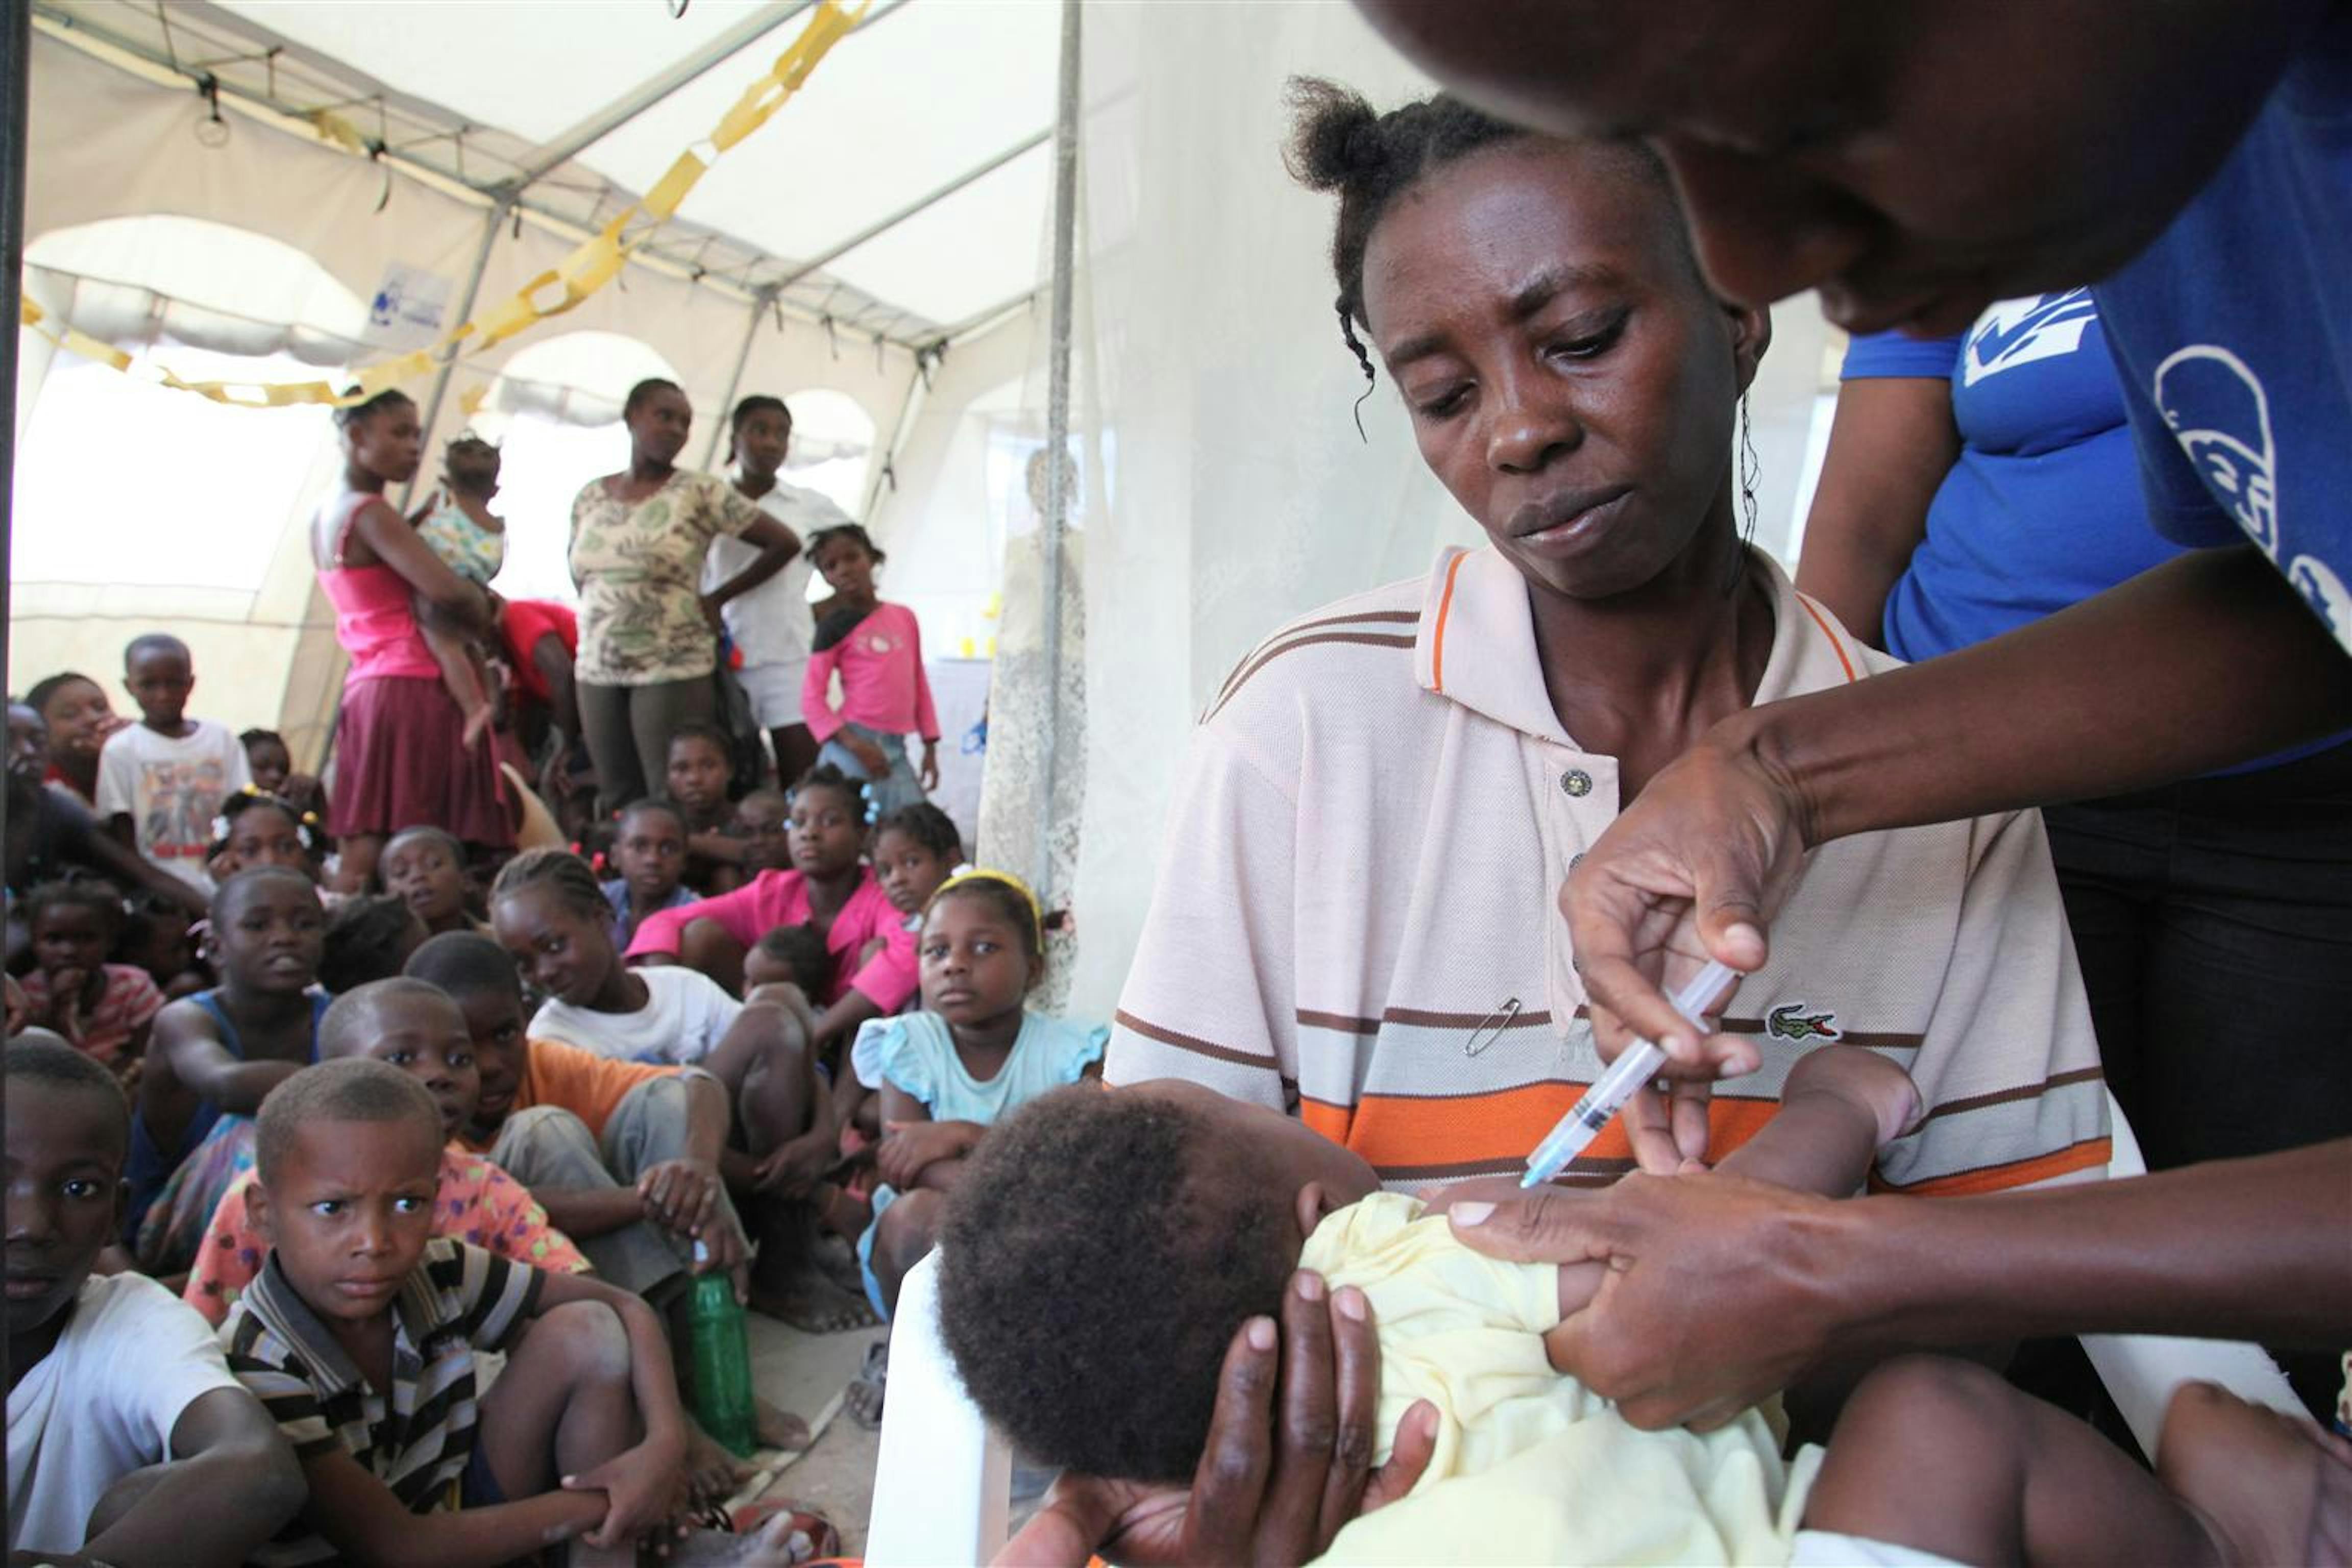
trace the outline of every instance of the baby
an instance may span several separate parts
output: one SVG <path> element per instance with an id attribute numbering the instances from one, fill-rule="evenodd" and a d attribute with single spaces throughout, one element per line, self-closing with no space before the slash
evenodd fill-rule
<path id="1" fill-rule="evenodd" d="M 446 449 L 443 484 L 411 518 L 423 542 L 453 571 L 476 586 L 486 588 L 504 564 L 505 541 L 504 521 L 488 510 L 498 491 L 500 459 L 499 449 L 468 431 L 449 442 Z M 466 716 L 463 742 L 469 748 L 489 729 L 495 716 L 491 682 L 482 651 L 473 637 L 418 595 L 415 606 L 419 629 L 441 670 L 446 689 Z"/>
<path id="2" fill-rule="evenodd" d="M 1501 1263 L 1460 1246 L 1443 1215 L 1379 1188 L 1368 1164 L 1297 1121 L 1182 1082 L 1160 1080 L 1108 1090 L 1080 1085 L 1041 1098 L 998 1125 L 950 1198 L 940 1242 L 940 1331 L 975 1403 L 1028 1458 L 1092 1475 L 1183 1487 L 1201 1462 L 1227 1347 L 1244 1321 L 1276 1315 L 1293 1271 L 1304 1268 L 1369 1298 L 1381 1344 L 1380 1453 L 1416 1405 L 1434 1407 L 1434 1454 L 1408 1498 L 1351 1523 L 1334 1542 L 1328 1561 L 1443 1561 L 1468 1555 L 1519 1561 L 1790 1563 L 1792 1553 L 1848 1553 L 1867 1532 L 1844 1502 L 1906 1486 L 1885 1472 L 1879 1441 L 1807 1447 L 1784 1461 L 1780 1431 L 1760 1407 L 1710 1433 L 1639 1431 L 1563 1372 L 1561 1323 L 1599 1289 L 1605 1268 Z M 1992 1472 L 2005 1479 L 1938 1500 L 1985 1521 L 2022 1521 L 2014 1558 L 2058 1557 L 2095 1528 L 2153 1562 L 2233 1556 L 2196 1514 L 2093 1433 L 1986 1376 L 1973 1401 L 2013 1402 L 2053 1418 L 1967 1426 L 1995 1440 L 2032 1428 L 2032 1454 Z M 1722 1167 L 1727 1173 L 1843 1197 L 1859 1189 L 1876 1149 L 1908 1130 L 1920 1106 L 1907 1074 L 1867 1050 L 1825 1047 L 1790 1069 L 1780 1112 Z M 1888 1368 L 1898 1389 L 1922 1363 Z"/>

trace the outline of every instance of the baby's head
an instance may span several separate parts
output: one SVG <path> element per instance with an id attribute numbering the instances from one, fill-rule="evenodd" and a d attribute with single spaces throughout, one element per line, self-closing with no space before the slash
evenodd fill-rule
<path id="1" fill-rule="evenodd" d="M 412 1077 L 381 1061 L 349 1058 L 306 1068 L 283 1081 L 263 1099 L 256 1128 L 257 1181 L 248 1191 L 249 1212 L 257 1228 L 271 1240 L 279 1266 L 299 1296 L 320 1316 L 343 1323 L 373 1321 L 390 1310 L 405 1278 L 417 1265 L 432 1232 L 443 1141 L 442 1117 L 428 1091 Z"/>
<path id="2" fill-rule="evenodd" d="M 449 441 L 445 448 L 444 479 L 448 488 L 487 502 L 498 493 L 501 459 L 499 448 L 469 430 Z"/>
<path id="3" fill-rule="evenodd" d="M 398 976 L 374 981 L 339 995 L 320 1021 L 318 1039 L 319 1060 L 362 1058 L 378 1060 L 412 1077 L 426 1089 L 440 1114 L 445 1138 L 458 1137 L 475 1118 L 480 1086 L 467 1021 L 457 1004 L 445 991 L 421 979 Z"/>
<path id="4" fill-rule="evenodd" d="M 1275 1315 L 1307 1236 L 1324 1213 L 1370 1195 L 1378 1183 L 1361 1158 L 1287 1117 L 1178 1079 L 1108 1089 L 1083 1083 L 1038 1098 L 996 1126 L 973 1156 L 948 1205 L 940 1244 L 940 1330 L 973 1400 L 1031 1460 L 1106 1477 L 1167 1483 L 1190 1479 L 1204 1446 L 1220 1370 L 1234 1335 L 1249 1318 Z"/>
<path id="5" fill-rule="evenodd" d="M 763 985 L 784 983 L 794 984 L 812 1001 L 829 995 L 834 988 L 835 964 L 824 936 L 813 925 L 776 926 L 766 932 L 745 958 L 744 979 L 746 991 Z"/>
<path id="6" fill-rule="evenodd" d="M 316 977 L 330 994 L 338 995 L 366 984 L 399 974 L 405 961 L 431 934 L 410 904 L 392 895 L 362 895 L 343 900 L 328 919 Z"/>
<path id="7" fill-rule="evenodd" d="M 492 1141 L 512 1110 L 529 1071 L 525 1006 L 515 961 L 495 940 L 472 932 L 450 932 L 431 938 L 412 955 L 404 972 L 409 978 L 432 985 L 456 1004 L 467 1033 L 477 1085 L 469 1135 L 482 1142 Z"/>
<path id="8" fill-rule="evenodd" d="M 938 806 L 927 801 L 904 806 L 884 816 L 877 826 L 872 854 L 877 878 L 893 907 L 902 914 L 912 915 L 923 910 L 932 895 L 964 858 L 960 835 L 952 820 Z"/>

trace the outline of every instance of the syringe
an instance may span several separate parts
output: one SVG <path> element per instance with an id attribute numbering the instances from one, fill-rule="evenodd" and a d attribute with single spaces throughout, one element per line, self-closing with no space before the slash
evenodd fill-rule
<path id="1" fill-rule="evenodd" d="M 1584 1150 L 1642 1087 L 1652 1080 L 1667 1058 L 1665 1051 L 1648 1039 L 1637 1039 L 1609 1067 L 1530 1154 L 1521 1185 L 1528 1190 L 1549 1182 Z M 1668 1001 L 1676 1010 L 1705 1034 L 1700 1010 L 1739 974 L 1718 961 L 1711 960 Z"/>

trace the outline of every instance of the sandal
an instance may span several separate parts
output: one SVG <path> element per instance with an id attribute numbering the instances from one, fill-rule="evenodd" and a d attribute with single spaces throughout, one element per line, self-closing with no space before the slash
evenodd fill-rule
<path id="1" fill-rule="evenodd" d="M 859 1373 L 848 1385 L 845 1397 L 845 1405 L 853 1419 L 865 1430 L 877 1430 L 882 1424 L 887 1381 L 888 1342 L 886 1338 L 869 1346 Z"/>

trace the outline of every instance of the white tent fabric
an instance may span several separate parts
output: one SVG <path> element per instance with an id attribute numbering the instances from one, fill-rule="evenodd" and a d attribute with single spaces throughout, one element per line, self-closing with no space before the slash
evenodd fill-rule
<path id="1" fill-rule="evenodd" d="M 1068 896 L 1084 933 L 1068 1005 L 1099 1017 L 1114 1001 L 1160 858 L 1168 787 L 1194 716 L 1232 664 L 1281 622 L 1337 596 L 1424 569 L 1438 544 L 1476 532 L 1424 470 L 1386 385 L 1349 417 L 1363 384 L 1330 314 L 1328 199 L 1293 187 L 1280 166 L 1285 77 L 1327 73 L 1388 104 L 1427 89 L 1342 3 L 1086 5 L 1075 410 L 1087 701 L 1078 868 Z M 1034 549 L 1023 469 L 1045 436 L 1048 146 L 1040 142 L 901 226 L 827 258 L 843 242 L 1044 131 L 1050 116 L 1058 0 L 881 0 L 773 123 L 720 161 L 644 261 L 572 313 L 456 372 L 428 448 L 476 422 L 509 441 L 505 506 L 522 589 L 556 593 L 571 490 L 624 457 L 610 410 L 631 380 L 666 368 L 711 426 L 730 391 L 785 395 L 827 491 L 851 497 L 890 553 L 883 591 L 915 606 L 935 658 L 983 658 L 1037 625 L 1038 573 L 1005 574 L 1008 551 Z M 471 5 L 443 18 L 383 0 L 135 5 L 118 0 L 36 0 L 27 292 L 67 320 L 186 372 L 308 380 L 410 344 L 351 305 L 443 292 L 449 315 L 484 247 L 483 303 L 520 288 L 655 175 L 792 36 L 771 31 L 625 125 L 586 142 L 504 219 L 484 194 L 635 85 L 782 6 L 697 0 L 676 24 L 659 0 Z M 237 724 L 283 722 L 299 754 L 317 754 L 341 672 L 309 564 L 304 523 L 338 463 L 323 411 L 221 409 L 57 353 L 28 333 L 19 382 L 22 448 L 37 457 L 107 376 L 119 395 L 195 405 L 211 426 L 154 462 L 152 402 L 46 490 L 17 489 L 14 684 L 69 665 L 110 679 L 129 636 L 168 623 L 196 647 L 199 711 Z M 1777 312 L 1778 338 L 1752 400 L 1763 472 L 1759 543 L 1786 551 L 1824 354 L 1819 314 L 1803 301 Z M 284 246 L 310 266 L 224 262 L 232 248 L 158 240 L 152 215 L 193 219 Z M 288 114 L 323 102 L 387 148 L 380 163 L 330 144 Z M 226 134 L 171 61 L 217 57 Z"/>

